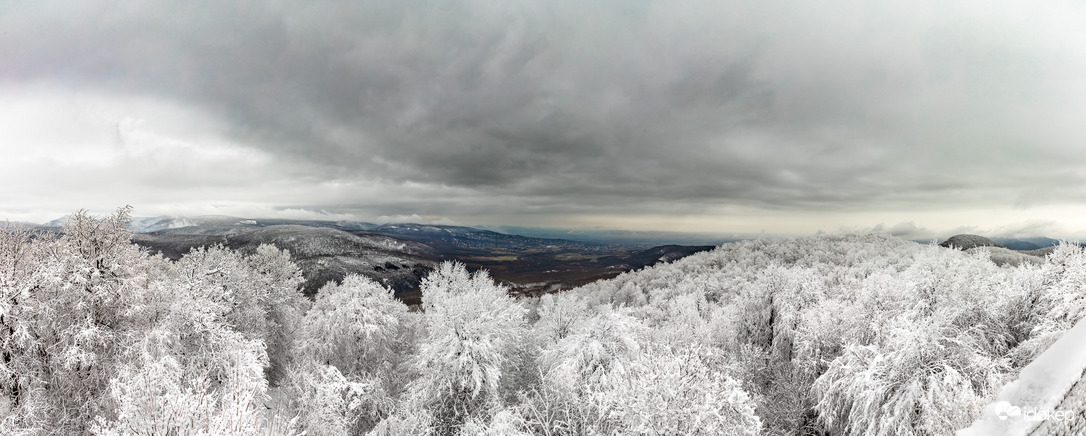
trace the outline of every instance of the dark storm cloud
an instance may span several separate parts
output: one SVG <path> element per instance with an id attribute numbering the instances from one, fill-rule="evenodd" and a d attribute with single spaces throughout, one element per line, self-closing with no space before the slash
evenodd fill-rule
<path id="1" fill-rule="evenodd" d="M 439 197 L 402 200 L 392 214 L 416 214 L 415 206 L 428 203 L 431 213 L 469 213 L 508 204 L 526 211 L 616 211 L 735 204 L 774 210 L 891 210 L 923 205 L 995 205 L 1025 207 L 1066 198 L 1082 199 L 1082 173 L 1068 169 L 1086 162 L 1074 113 L 1082 109 L 1084 56 L 1070 41 L 1084 34 L 1071 25 L 1082 9 L 1040 11 L 1012 3 L 955 4 L 903 2 L 665 2 L 643 1 L 571 2 L 416 1 L 396 2 L 149 2 L 85 1 L 7 6 L 0 16 L 0 81 L 43 81 L 122 94 L 150 95 L 191 106 L 222 122 L 229 139 L 295 166 L 297 180 L 443 187 Z M 343 202 L 315 205 L 350 210 Z"/>

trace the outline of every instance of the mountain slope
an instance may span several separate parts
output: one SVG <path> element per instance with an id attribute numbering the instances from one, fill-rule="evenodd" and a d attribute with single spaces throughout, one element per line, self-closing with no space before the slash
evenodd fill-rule
<path id="1" fill-rule="evenodd" d="M 972 234 L 961 234 L 952 236 L 945 241 L 939 244 L 941 247 L 953 247 L 962 250 L 966 250 L 977 247 L 983 246 L 987 246 L 1004 248 L 1002 245 L 986 237 Z"/>
<path id="2" fill-rule="evenodd" d="M 478 255 L 482 253 L 492 253 L 504 251 L 555 250 L 603 251 L 613 250 L 617 244 L 575 241 L 560 239 L 539 238 L 508 234 L 462 226 L 427 225 L 406 223 L 380 225 L 369 230 L 371 232 L 424 243 L 449 255 Z"/>
<path id="3" fill-rule="evenodd" d="M 1017 238 L 1001 238 L 997 237 L 991 239 L 1009 249 L 1022 251 L 1042 249 L 1054 246 L 1059 244 L 1059 240 L 1045 237 Z"/>
<path id="4" fill-rule="evenodd" d="M 273 225 L 266 227 L 245 224 L 225 225 L 220 224 L 214 226 L 204 225 L 146 233 L 138 233 L 133 236 L 134 242 L 171 258 L 178 258 L 193 247 L 222 244 L 227 247 L 242 250 L 253 250 L 261 244 L 270 244 L 290 251 L 294 260 L 303 271 L 306 279 L 304 286 L 307 294 L 313 294 L 329 280 L 339 281 L 346 275 L 352 273 L 363 275 L 388 286 L 400 293 L 417 289 L 421 279 L 435 267 L 438 253 L 426 245 L 379 235 L 359 235 L 332 228 L 297 225 Z"/>

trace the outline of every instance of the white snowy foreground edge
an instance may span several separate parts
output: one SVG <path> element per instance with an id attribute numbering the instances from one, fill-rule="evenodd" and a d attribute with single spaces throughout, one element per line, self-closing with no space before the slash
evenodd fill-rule
<path id="1" fill-rule="evenodd" d="M 1065 411 L 1056 409 L 1074 384 L 1081 378 L 1086 367 L 1086 320 L 1080 320 L 1076 325 L 1021 371 L 1018 379 L 1005 385 L 996 402 L 986 406 L 978 420 L 971 427 L 957 431 L 956 436 L 1026 436 L 1046 419 L 1063 419 L 1063 415 L 1079 411 Z"/>

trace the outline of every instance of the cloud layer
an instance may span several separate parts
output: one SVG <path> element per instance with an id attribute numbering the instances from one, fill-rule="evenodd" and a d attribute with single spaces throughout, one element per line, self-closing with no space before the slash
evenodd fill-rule
<path id="1" fill-rule="evenodd" d="M 0 135 L 4 189 L 0 194 L 8 214 L 29 216 L 49 208 L 102 207 L 131 203 L 150 211 L 212 212 L 301 210 L 368 217 L 405 215 L 448 216 L 462 222 L 586 225 L 624 216 L 627 226 L 659 222 L 669 215 L 700 229 L 773 218 L 783 230 L 817 228 L 803 222 L 811 218 L 900 212 L 899 222 L 916 221 L 911 212 L 1010 210 L 1017 221 L 1042 209 L 1078 206 L 1086 196 L 1086 137 L 1079 125 L 1086 110 L 1086 8 L 1068 1 L 1038 5 L 1022 2 L 861 2 L 635 1 L 175 2 L 93 1 L 36 3 L 0 6 L 0 122 L 20 127 Z M 926 226 L 1003 224 L 930 222 Z"/>

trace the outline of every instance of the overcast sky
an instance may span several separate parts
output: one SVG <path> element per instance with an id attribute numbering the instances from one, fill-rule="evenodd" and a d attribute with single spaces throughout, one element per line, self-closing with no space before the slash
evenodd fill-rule
<path id="1" fill-rule="evenodd" d="M 876 227 L 906 236 L 966 229 L 990 233 L 1086 237 L 1086 6 L 1077 1 L 561 1 L 36 1 L 0 2 L 0 217 L 41 223 L 81 208 L 101 213 L 131 203 L 137 216 L 223 214 L 235 216 L 424 221 L 562 227 L 782 233 Z"/>

